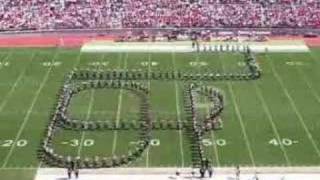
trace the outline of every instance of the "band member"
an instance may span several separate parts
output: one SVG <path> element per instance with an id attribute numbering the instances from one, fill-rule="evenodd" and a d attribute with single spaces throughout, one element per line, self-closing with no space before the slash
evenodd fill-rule
<path id="1" fill-rule="evenodd" d="M 240 167 L 238 165 L 236 168 L 236 180 L 239 180 L 240 178 Z"/>
<path id="2" fill-rule="evenodd" d="M 206 168 L 202 167 L 200 169 L 200 177 L 203 178 L 204 178 L 205 174 L 205 169 Z"/>
<path id="3" fill-rule="evenodd" d="M 79 175 L 79 169 L 77 168 L 76 167 L 74 171 L 76 179 L 78 179 Z"/>
<path id="4" fill-rule="evenodd" d="M 72 169 L 70 167 L 67 169 L 68 179 L 71 179 Z"/>
<path id="5" fill-rule="evenodd" d="M 211 178 L 213 174 L 213 169 L 210 165 L 210 167 L 208 167 L 208 170 L 209 178 Z"/>

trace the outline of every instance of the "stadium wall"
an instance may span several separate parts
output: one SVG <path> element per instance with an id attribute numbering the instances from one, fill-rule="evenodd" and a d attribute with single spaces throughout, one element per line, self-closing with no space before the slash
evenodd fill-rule
<path id="1" fill-rule="evenodd" d="M 80 47 L 85 43 L 94 40 L 101 40 L 114 41 L 115 37 L 110 35 L 106 36 L 99 36 L 91 34 L 61 34 L 54 33 L 50 34 L 12 34 L 0 35 L 0 47 L 39 47 L 71 47 L 69 48 L 75 47 L 79 48 Z"/>
<path id="2" fill-rule="evenodd" d="M 90 42 L 94 40 L 98 40 L 115 41 L 119 34 L 108 33 L 104 32 L 105 33 L 95 32 L 77 32 L 77 31 L 73 33 L 69 32 L 46 32 L 42 33 L 37 31 L 35 32 L 0 32 L 0 47 L 75 47 L 80 48 L 84 44 Z M 281 36 L 276 36 L 273 35 L 269 36 L 271 40 L 299 40 L 303 41 L 310 47 L 320 47 L 320 37 L 312 38 L 305 38 L 302 36 L 287 36 L 289 35 Z M 119 33 L 124 32 L 122 29 Z"/>

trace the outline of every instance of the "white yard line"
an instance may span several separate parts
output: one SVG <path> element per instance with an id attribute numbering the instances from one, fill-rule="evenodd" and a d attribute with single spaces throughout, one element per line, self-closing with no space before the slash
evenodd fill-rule
<path id="1" fill-rule="evenodd" d="M 8 52 L 10 53 L 6 53 L 6 54 L 2 59 L 1 57 L 0 62 L 5 62 L 6 61 L 12 56 L 13 52 L 13 51 Z M 1 70 L 1 66 L 0 68 Z"/>
<path id="2" fill-rule="evenodd" d="M 281 142 L 281 137 L 276 125 L 273 119 L 274 119 L 267 104 L 259 86 L 258 86 L 256 82 L 254 82 L 255 87 L 257 95 L 260 100 L 262 104 L 262 106 L 272 127 L 275 136 L 278 141 L 279 142 Z M 280 144 L 280 147 L 286 161 L 286 164 L 287 166 L 291 166 L 291 162 L 289 158 L 285 148 L 283 144 L 283 143 L 278 143 Z"/>
<path id="3" fill-rule="evenodd" d="M 236 98 L 234 94 L 233 88 L 230 82 L 227 83 L 229 89 L 230 95 L 231 93 L 231 98 L 235 108 L 236 114 L 239 120 L 242 131 L 246 144 L 249 154 L 251 162 L 254 168 L 256 166 L 255 163 L 255 162 L 252 149 L 251 146 L 248 136 L 246 132 L 246 130 L 245 126 L 243 122 L 242 115 L 241 115 L 239 107 L 235 99 Z"/>
<path id="4" fill-rule="evenodd" d="M 121 115 L 122 103 L 123 93 L 123 89 L 121 88 L 119 93 L 118 100 L 118 104 L 116 116 L 116 126 L 118 126 L 120 122 Z M 118 135 L 118 131 L 116 129 L 114 132 L 114 136 L 112 148 L 112 155 L 116 154 L 115 153 L 117 142 Z M 128 68 L 127 67 L 127 64 L 128 54 L 127 52 L 125 59 L 124 60 L 124 69 Z"/>
<path id="5" fill-rule="evenodd" d="M 118 104 L 116 116 L 116 125 L 117 127 L 120 121 L 121 114 L 122 104 L 123 93 L 123 89 L 120 89 L 119 95 L 118 98 Z M 112 155 L 116 154 L 115 153 L 116 147 L 117 142 L 118 132 L 116 129 L 114 132 L 114 136 L 112 148 Z"/>
<path id="6" fill-rule="evenodd" d="M 177 119 L 180 124 L 181 122 L 181 116 L 179 99 L 178 84 L 177 80 L 175 80 L 175 91 L 176 103 Z M 183 139 L 182 130 L 179 130 L 180 147 L 181 159 L 181 166 L 184 167 L 185 165 L 184 158 L 183 143 Z M 176 70 L 175 54 L 176 53 L 172 52 L 172 61 L 174 70 L 176 71 L 177 69 Z"/>
<path id="7" fill-rule="evenodd" d="M 251 144 L 248 137 L 245 126 L 243 122 L 242 116 L 238 105 L 236 101 L 236 98 L 233 89 L 232 84 L 228 81 L 227 83 L 229 91 L 231 95 L 231 99 L 235 109 L 236 113 L 237 116 L 240 123 L 241 128 L 243 136 L 245 140 L 246 146 L 249 153 L 249 158 L 250 156 L 251 164 L 254 166 L 252 167 L 256 167 L 255 158 L 254 160 L 253 152 L 251 146 Z M 224 66 L 223 61 L 221 61 L 221 65 L 224 72 L 225 71 L 225 67 Z"/>
<path id="8" fill-rule="evenodd" d="M 89 103 L 88 110 L 86 114 L 86 119 L 84 120 L 89 121 L 89 119 L 91 115 L 93 105 L 94 101 L 94 99 L 95 89 L 92 89 L 91 91 Z M 83 144 L 85 139 L 86 133 L 87 132 L 83 131 L 81 133 L 81 137 L 79 146 L 77 154 L 78 157 L 81 157 L 82 147 L 83 149 Z M 104 55 L 103 54 L 102 59 L 104 59 Z"/>
<path id="9" fill-rule="evenodd" d="M 296 66 L 298 72 L 301 76 L 303 80 L 304 80 L 312 94 L 320 105 L 320 97 L 317 92 L 313 87 L 311 84 L 311 83 L 303 71 L 304 70 L 302 70 L 298 67 Z"/>
<path id="10" fill-rule="evenodd" d="M 285 86 L 283 82 L 283 81 L 278 73 L 275 68 L 273 62 L 268 58 L 268 54 L 267 57 L 269 60 L 271 67 L 273 73 L 276 78 L 289 101 L 291 106 L 295 113 L 298 118 L 299 121 L 312 145 L 318 156 L 320 159 L 320 151 L 315 141 L 306 124 L 305 123 L 304 119 L 297 107 L 289 92 Z"/>
<path id="11" fill-rule="evenodd" d="M 216 162 L 215 168 L 216 167 L 220 167 L 220 161 L 217 145 L 216 143 L 214 130 L 210 130 L 210 134 L 213 145 L 214 155 L 215 157 L 214 158 Z M 205 101 L 205 104 L 208 104 L 206 107 L 207 113 L 208 116 L 210 113 L 209 107 L 208 105 L 210 105 L 210 102 Z M 199 55 L 200 54 L 196 53 L 197 57 L 196 55 L 196 62 L 197 60 L 198 64 L 200 64 L 199 61 L 200 60 Z M 199 65 L 198 68 L 198 73 L 201 73 L 201 69 Z M 200 81 L 199 81 L 200 83 L 202 82 Z"/>
<path id="12" fill-rule="evenodd" d="M 50 66 L 47 71 L 40 85 L 40 86 L 36 92 L 34 97 L 25 116 L 18 132 L 11 147 L 10 148 L 9 152 L 5 158 L 3 163 L 2 168 L 6 167 L 7 164 L 13 152 L 15 147 L 16 147 L 16 143 L 19 139 L 26 125 L 30 118 L 30 116 L 37 101 L 40 94 L 46 83 L 53 68 L 53 66 Z M 52 58 L 51 62 L 54 62 L 57 56 L 58 52 L 57 49 L 53 57 Z"/>
<path id="13" fill-rule="evenodd" d="M 94 97 L 95 91 L 96 90 L 92 89 L 90 95 L 89 105 L 88 108 L 86 116 L 86 120 L 87 122 L 90 118 L 90 116 L 91 114 L 94 101 Z M 77 154 L 78 157 L 81 157 L 81 153 L 85 137 L 86 132 L 84 131 L 82 131 L 81 136 L 81 138 Z"/>
<path id="14" fill-rule="evenodd" d="M 151 62 L 152 64 L 151 60 L 152 58 L 151 55 L 153 54 L 149 53 L 148 60 L 148 72 L 150 76 L 151 70 Z M 150 146 L 148 146 L 146 152 L 146 166 L 148 169 L 149 165 L 149 156 Z M 148 83 L 148 88 L 150 92 L 151 90 L 151 82 L 149 81 L 151 81 L 149 78 Z"/>
<path id="15" fill-rule="evenodd" d="M 78 57 L 77 55 L 77 57 L 76 61 L 73 66 L 73 69 L 79 65 L 80 63 L 81 58 L 81 54 L 82 54 L 80 50 Z M 42 166 L 43 162 L 41 161 L 40 161 L 37 168 L 39 170 Z M 61 50 L 60 52 L 62 52 Z"/>
<path id="16" fill-rule="evenodd" d="M 216 141 L 215 135 L 212 129 L 211 131 L 210 135 L 211 133 L 211 138 L 213 141 L 213 146 L 216 162 L 216 166 L 214 167 L 219 167 L 221 166 L 220 159 L 218 151 L 218 149 Z"/>
<path id="17" fill-rule="evenodd" d="M 8 53 L 3 57 L 5 58 L 1 58 L 1 61 L 6 61 L 7 60 L 12 56 L 13 52 L 14 51 L 10 51 L 10 53 Z"/>
<path id="18" fill-rule="evenodd" d="M 37 169 L 40 169 L 42 166 L 43 162 L 41 160 L 38 165 Z"/>
<path id="19" fill-rule="evenodd" d="M 3 109 L 6 105 L 8 101 L 11 97 L 16 89 L 21 80 L 24 76 L 25 73 L 28 66 L 27 65 L 19 75 L 15 82 L 14 83 L 11 87 L 10 91 L 9 91 L 3 99 L 3 100 L 0 106 L 0 113 L 2 113 Z M 33 60 L 35 55 L 34 51 L 31 57 L 31 59 L 29 63 L 31 63 Z M 6 60 L 8 56 L 11 56 L 9 55 L 5 58 Z"/>
<path id="20" fill-rule="evenodd" d="M 214 154 L 216 163 L 215 167 L 220 167 L 220 160 L 218 152 L 218 150 L 215 137 L 214 130 L 210 130 L 210 133 L 213 145 Z M 210 114 L 210 110 L 208 106 L 206 107 L 207 113 L 208 116 Z M 210 105 L 209 103 L 208 105 Z"/>

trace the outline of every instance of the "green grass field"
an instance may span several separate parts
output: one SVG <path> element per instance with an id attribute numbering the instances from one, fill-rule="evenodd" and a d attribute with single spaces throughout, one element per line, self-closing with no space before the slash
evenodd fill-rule
<path id="1" fill-rule="evenodd" d="M 245 166 L 320 166 L 320 110 L 320 86 L 319 82 L 320 72 L 320 49 L 312 49 L 311 53 L 299 54 L 263 54 L 255 55 L 263 71 L 263 75 L 259 80 L 249 81 L 227 81 L 197 82 L 219 88 L 225 95 L 226 106 L 223 112 L 223 118 L 224 125 L 222 130 L 209 132 L 204 141 L 206 154 L 213 160 L 213 165 L 221 167 L 240 165 Z M 162 69 L 192 71 L 202 71 L 209 68 L 216 71 L 233 71 L 243 68 L 242 55 L 235 53 L 144 54 L 140 53 L 106 54 L 81 54 L 79 49 L 0 49 L 0 175 L 6 179 L 17 179 L 21 176 L 31 180 L 40 164 L 37 158 L 37 152 L 44 132 L 49 120 L 49 114 L 56 100 L 56 95 L 63 82 L 64 75 L 75 67 L 107 69 L 117 68 L 122 69 L 143 69 L 147 71 Z M 87 132 L 61 130 L 54 140 L 54 146 L 60 154 L 82 157 L 100 155 L 110 156 L 124 154 L 137 140 L 137 132 L 132 130 L 128 131 L 85 131 Z M 69 112 L 74 117 L 90 120 L 112 119 L 117 122 L 124 120 L 137 120 L 139 99 L 124 90 L 106 90 L 83 91 L 72 100 Z M 133 167 L 191 167 L 191 155 L 188 142 L 183 131 L 164 130 L 162 131 L 153 131 L 152 144 L 138 161 L 129 166 Z M 150 88 L 151 107 L 154 118 L 180 121 L 184 120 L 184 114 L 182 94 L 184 82 L 174 81 L 153 81 L 145 82 Z"/>

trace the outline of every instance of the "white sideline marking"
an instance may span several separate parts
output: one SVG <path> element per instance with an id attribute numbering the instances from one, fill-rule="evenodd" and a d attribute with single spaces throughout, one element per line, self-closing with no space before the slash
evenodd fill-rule
<path id="1" fill-rule="evenodd" d="M 199 179 L 199 174 L 197 170 L 195 176 L 191 176 L 192 168 L 180 168 L 179 170 L 181 173 L 180 177 L 175 176 L 175 172 L 177 171 L 178 167 L 168 167 L 166 168 L 122 168 L 100 169 L 88 169 L 80 170 L 80 174 L 79 179 L 84 180 L 104 180 L 108 179 L 117 180 L 151 180 L 171 180 L 176 179 L 176 180 Z M 253 180 L 254 175 L 257 174 L 260 180 L 303 180 L 301 179 L 310 180 L 320 180 L 320 173 L 319 167 L 259 167 L 255 168 L 247 167 L 240 167 L 241 172 L 239 180 Z M 67 180 L 66 170 L 64 169 L 42 168 L 37 172 L 35 180 Z M 214 168 L 214 175 L 212 179 L 217 180 L 235 180 L 235 168 L 231 167 L 227 168 Z"/>
<path id="2" fill-rule="evenodd" d="M 319 158 L 320 158 L 320 151 L 316 144 L 315 139 L 314 141 L 313 137 L 304 121 L 304 120 L 295 103 L 284 84 L 280 76 L 275 69 L 273 62 L 267 57 L 269 57 L 267 54 L 266 56 L 269 60 L 271 67 L 273 73 L 283 90 L 290 103 L 290 104 L 293 109 L 295 113 L 298 118 L 299 121 L 306 133 L 308 138 L 310 141 Z"/>
<path id="3" fill-rule="evenodd" d="M 14 143 L 11 147 L 9 151 L 9 152 L 5 158 L 4 163 L 3 162 L 2 168 L 6 166 L 12 154 L 15 147 L 16 147 L 16 143 L 17 141 L 20 137 L 26 125 L 29 120 L 31 114 L 35 104 L 36 103 L 41 92 L 49 77 L 50 71 L 51 73 L 53 66 L 49 67 L 40 85 L 40 86 L 36 92 L 36 93 L 33 99 L 29 109 L 28 110 L 26 116 L 25 116 L 18 132 L 15 138 Z M 57 56 L 58 52 L 57 49 L 51 61 L 54 62 Z"/>
<path id="4" fill-rule="evenodd" d="M 175 90 L 176 104 L 177 118 L 178 122 L 181 122 L 181 115 L 179 102 L 179 98 L 178 85 L 177 80 L 175 80 Z M 181 166 L 184 167 L 185 161 L 184 163 L 184 158 L 183 143 L 183 139 L 182 130 L 179 130 L 180 147 L 181 158 L 182 158 L 181 162 Z M 172 61 L 174 70 L 176 71 L 176 69 L 175 54 L 176 53 L 172 52 Z"/>
<path id="5" fill-rule="evenodd" d="M 253 153 L 249 139 L 247 134 L 246 129 L 243 122 L 242 116 L 240 112 L 240 110 L 236 101 L 232 86 L 230 82 L 228 81 L 227 83 L 231 97 L 232 102 L 233 102 L 237 117 L 238 117 L 242 131 L 246 144 L 249 154 L 250 159 L 253 166 L 254 167 L 256 166 L 254 158 Z M 222 60 L 221 62 L 220 60 L 221 64 L 222 68 L 225 73 L 225 68 Z M 220 59 L 220 55 L 219 58 Z"/>
<path id="6" fill-rule="evenodd" d="M 118 100 L 118 104 L 116 118 L 116 126 L 118 126 L 120 121 L 122 105 L 123 89 L 121 88 L 119 93 Z M 116 129 L 114 132 L 114 136 L 112 150 L 112 155 L 114 155 L 116 149 L 117 141 L 118 132 Z M 126 56 L 124 60 L 124 69 L 128 68 L 127 67 L 127 60 L 129 55 L 128 54 L 127 52 L 126 55 Z"/>
<path id="7" fill-rule="evenodd" d="M 256 92 L 262 104 L 262 106 L 272 127 L 274 133 L 278 141 L 281 142 L 281 137 L 276 125 L 273 119 L 273 117 L 271 113 L 267 104 L 266 103 L 265 98 L 264 98 L 259 86 L 258 86 L 256 82 L 254 82 L 254 87 L 255 85 Z M 291 162 L 287 154 L 285 147 L 284 148 L 283 143 L 279 143 L 281 149 L 285 158 L 286 162 L 288 166 L 291 166 Z"/>

